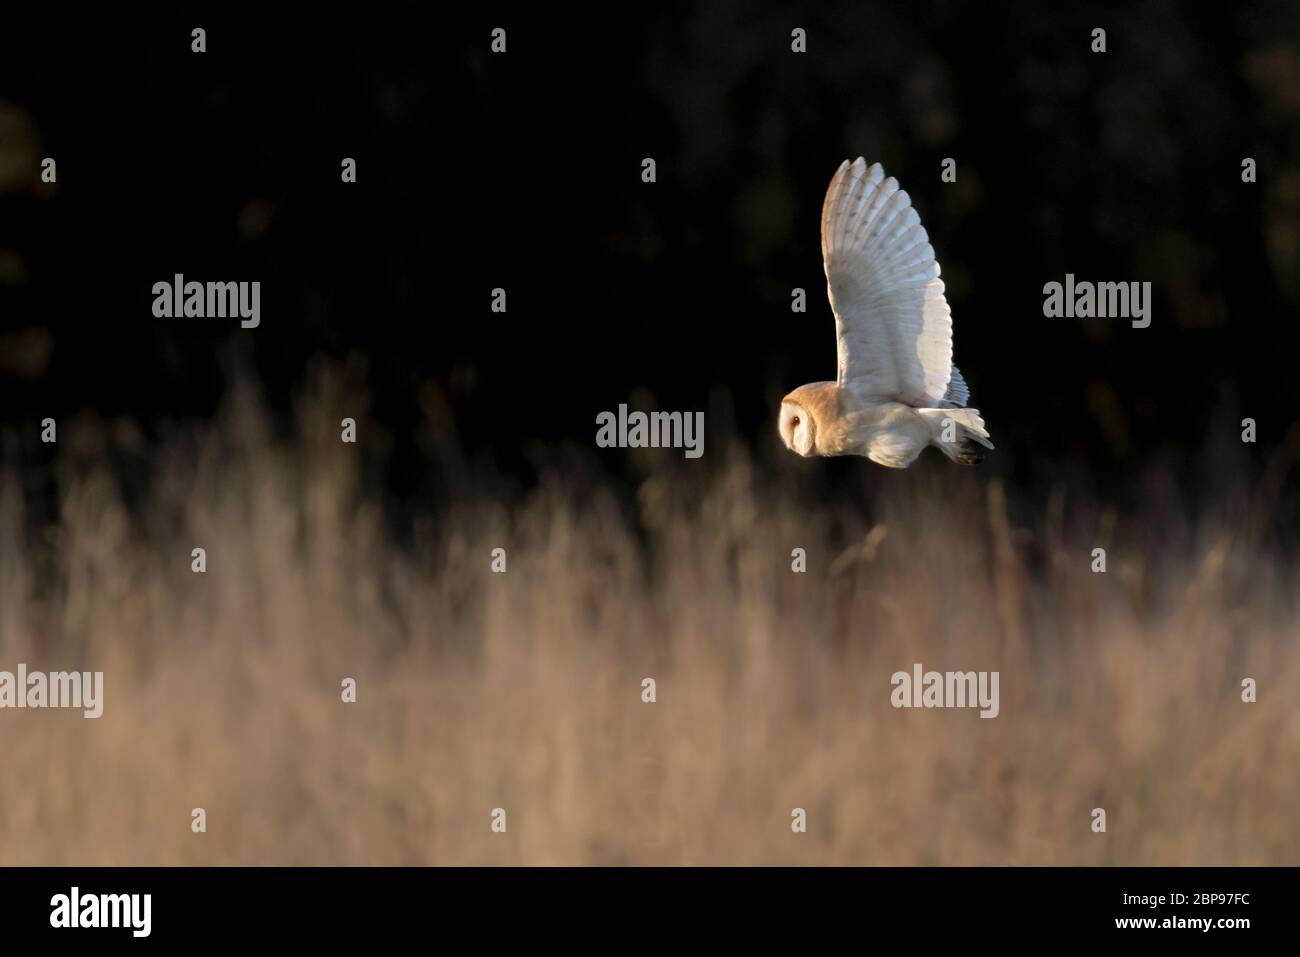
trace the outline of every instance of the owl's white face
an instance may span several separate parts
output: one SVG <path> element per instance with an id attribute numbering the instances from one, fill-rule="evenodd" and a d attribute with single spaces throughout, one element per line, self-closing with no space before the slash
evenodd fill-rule
<path id="1" fill-rule="evenodd" d="M 801 456 L 809 456 L 813 453 L 815 428 L 814 423 L 802 406 L 795 402 L 783 401 L 781 406 L 779 424 L 780 433 L 787 447 Z"/>

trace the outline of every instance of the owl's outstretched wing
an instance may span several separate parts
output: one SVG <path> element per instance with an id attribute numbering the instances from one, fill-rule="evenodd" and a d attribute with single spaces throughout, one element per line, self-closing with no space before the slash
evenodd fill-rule
<path id="1" fill-rule="evenodd" d="M 915 407 L 936 407 L 945 396 L 952 373 L 951 315 L 932 246 L 907 193 L 877 163 L 869 167 L 862 158 L 841 164 L 828 189 L 822 212 L 822 249 L 831 305 L 836 316 L 839 385 L 861 400 L 899 400 Z"/>

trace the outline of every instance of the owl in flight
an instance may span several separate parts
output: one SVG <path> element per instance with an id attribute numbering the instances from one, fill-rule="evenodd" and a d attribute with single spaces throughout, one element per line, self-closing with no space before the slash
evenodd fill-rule
<path id="1" fill-rule="evenodd" d="M 907 193 L 877 164 L 869 166 L 861 159 L 842 162 L 831 182 L 822 209 L 821 238 L 829 296 L 836 322 L 838 366 L 836 381 L 804 384 L 782 399 L 779 428 L 786 447 L 803 456 L 862 455 L 881 465 L 905 469 L 927 445 L 934 445 L 955 462 L 974 465 L 982 460 L 981 447 L 994 448 L 977 409 L 966 408 L 970 391 L 952 360 L 952 321 L 934 251 Z"/>

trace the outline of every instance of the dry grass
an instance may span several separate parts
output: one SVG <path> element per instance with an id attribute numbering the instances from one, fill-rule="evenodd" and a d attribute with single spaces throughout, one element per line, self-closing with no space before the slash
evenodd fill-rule
<path id="1" fill-rule="evenodd" d="M 328 429 L 288 446 L 271 441 L 247 400 L 236 400 L 210 435 L 160 451 L 146 506 L 127 510 L 113 481 L 98 468 L 60 472 L 61 522 L 33 546 L 13 472 L 0 476 L 0 666 L 106 671 L 105 715 L 97 722 L 53 710 L 0 712 L 0 864 L 1293 864 L 1300 860 L 1300 733 L 1294 568 L 1208 526 L 1147 543 L 1124 543 L 1119 519 L 1108 574 L 1088 570 L 1099 519 L 1060 504 L 1018 530 L 986 472 L 930 469 L 919 485 L 896 483 L 867 522 L 856 507 L 807 509 L 736 456 L 702 486 L 654 473 L 640 487 L 636 517 L 606 492 L 576 499 L 562 480 L 550 480 L 518 510 L 471 504 L 419 524 L 413 549 L 392 547 L 352 465 L 360 453 Z M 916 662 L 942 670 L 1000 670 L 1001 717 L 981 721 L 973 711 L 897 711 L 889 706 L 889 675 Z M 1260 702 L 1242 704 L 1238 685 L 1245 674 L 1260 679 Z M 359 703 L 340 702 L 342 676 L 359 679 Z M 207 548 L 208 574 L 190 573 L 189 550 Z M 489 573 L 489 552 L 507 546 L 507 574 Z M 808 574 L 790 572 L 790 549 L 808 548 Z M 508 809 L 509 833 L 490 833 L 489 812 Z M 190 808 L 207 809 L 208 833 L 190 833 Z M 1106 807 L 1109 833 L 1090 832 L 1090 810 Z M 791 833 L 790 810 L 808 809 L 808 834 Z M 658 679 L 658 703 L 640 702 L 642 677 Z"/>

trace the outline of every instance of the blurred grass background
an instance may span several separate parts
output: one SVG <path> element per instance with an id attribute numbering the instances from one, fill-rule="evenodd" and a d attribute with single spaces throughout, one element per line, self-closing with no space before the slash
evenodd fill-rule
<path id="1" fill-rule="evenodd" d="M 983 469 L 923 468 L 867 496 L 810 502 L 794 477 L 761 469 L 744 445 L 712 446 L 709 477 L 667 466 L 671 451 L 646 456 L 634 497 L 623 495 L 594 462 L 550 470 L 519 504 L 494 505 L 487 495 L 414 516 L 399 542 L 360 477 L 366 446 L 339 442 L 337 409 L 358 407 L 344 375 L 325 371 L 286 436 L 272 434 L 254 388 L 237 383 L 213 424 L 143 449 L 129 428 L 88 417 L 62 427 L 51 480 L 57 487 L 57 521 L 31 521 L 15 470 L 0 471 L 0 664 L 105 671 L 104 717 L 88 722 L 77 712 L 13 711 L 0 715 L 0 864 L 952 864 L 1294 864 L 1300 857 L 1300 729 L 1295 556 L 1277 553 L 1251 517 L 1270 505 L 1269 481 L 1160 530 L 1060 493 L 1024 521 L 1009 517 L 1000 479 Z M 889 676 L 917 662 L 929 669 L 1001 671 L 1001 716 L 981 721 L 974 710 L 893 710 Z M 150 468 L 132 487 L 110 464 L 121 453 Z M 190 572 L 190 549 L 207 548 L 208 573 Z M 1108 547 L 1108 572 L 1090 572 L 1092 548 Z M 1244 676 L 1259 681 L 1259 703 L 1240 702 Z M 208 833 L 190 833 L 191 808 L 206 808 Z M 343 677 L 358 679 L 358 703 L 340 702 Z M 490 551 L 507 548 L 508 572 L 490 573 Z M 1105 807 L 1109 832 L 1092 834 L 1090 810 Z M 792 808 L 808 810 L 807 834 L 790 832 Z M 807 549 L 808 573 L 791 572 L 791 548 Z M 489 831 L 494 807 L 507 809 L 507 834 Z M 656 678 L 658 702 L 641 702 L 641 679 Z"/>

